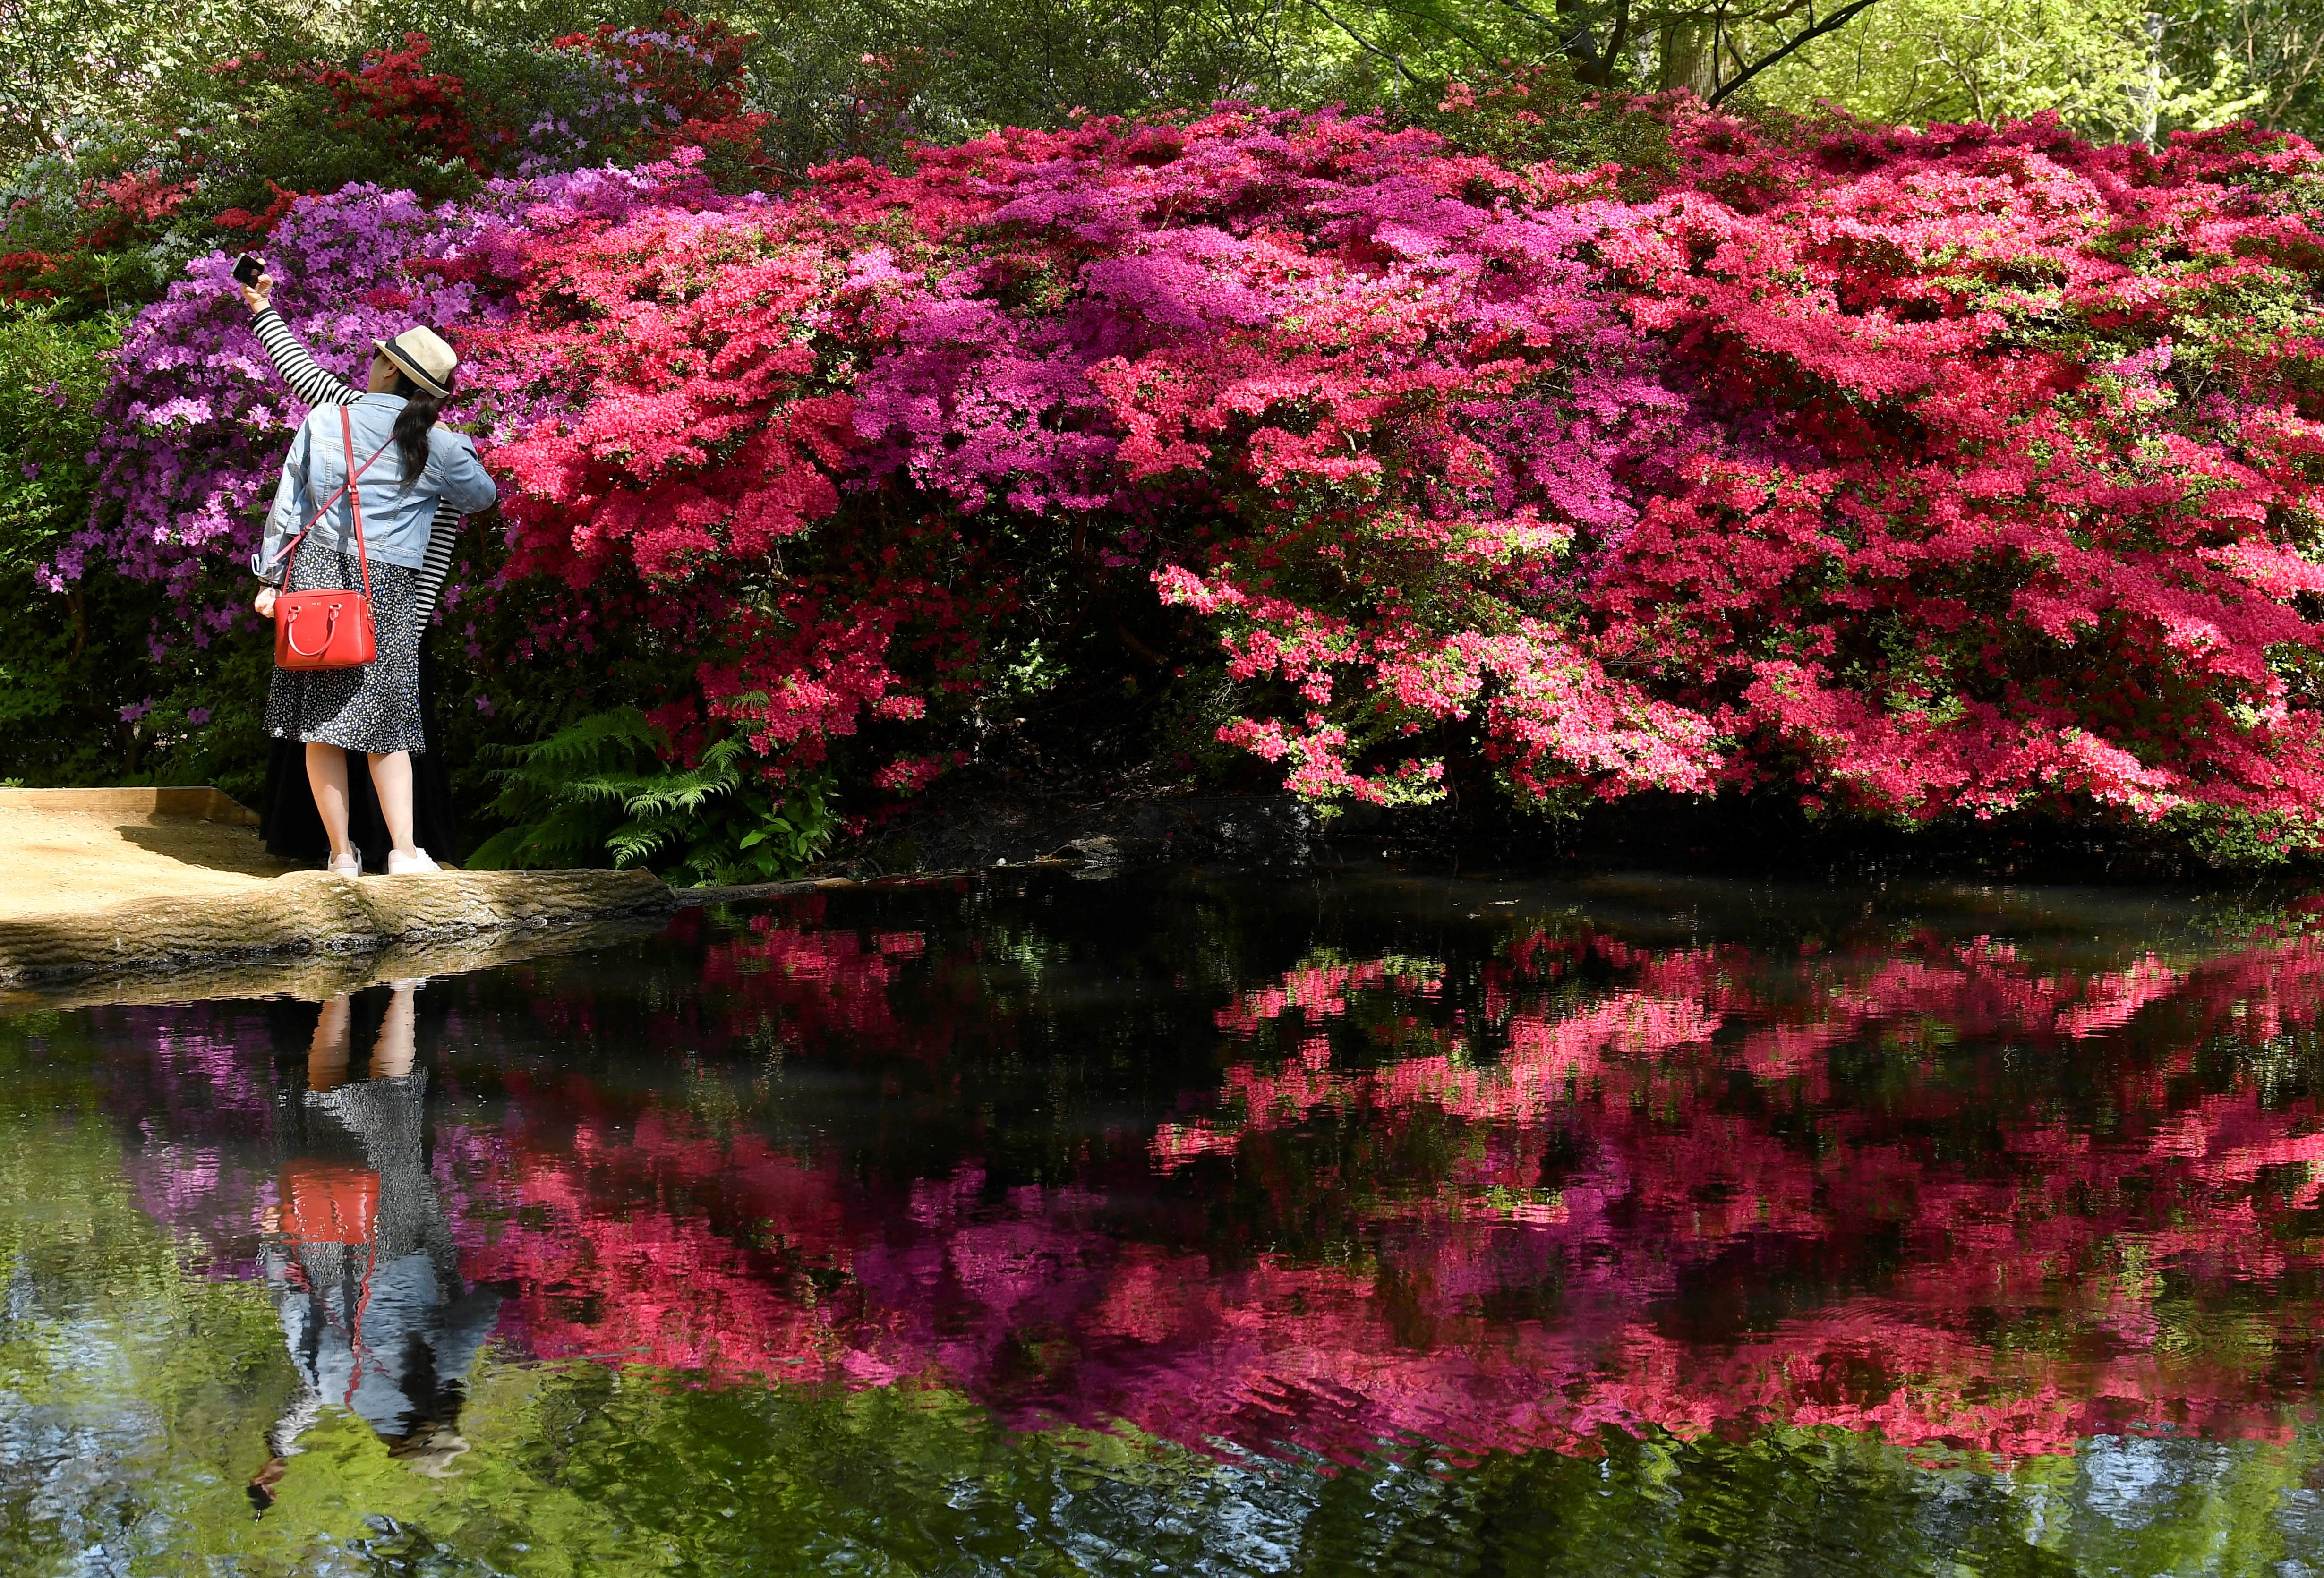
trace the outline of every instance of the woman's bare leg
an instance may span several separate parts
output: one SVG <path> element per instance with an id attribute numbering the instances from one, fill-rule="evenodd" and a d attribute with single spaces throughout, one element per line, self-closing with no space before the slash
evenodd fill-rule
<path id="1" fill-rule="evenodd" d="M 349 1063 L 351 1013 L 351 999 L 344 993 L 323 1003 L 310 1047 L 309 1065 L 309 1090 L 318 1093 L 331 1090 L 345 1083 Z"/>
<path id="2" fill-rule="evenodd" d="M 373 753 L 370 757 L 372 777 L 394 852 L 406 855 L 413 854 L 413 777 L 409 752 L 401 751 L 390 753 Z"/>
<path id="3" fill-rule="evenodd" d="M 410 1073 L 416 1057 L 416 986 L 412 982 L 393 983 L 392 997 L 370 1061 L 369 1076 L 373 1078 L 396 1078 Z"/>
<path id="4" fill-rule="evenodd" d="M 313 797 L 329 843 L 330 857 L 336 861 L 350 854 L 346 753 L 337 745 L 310 742 L 305 745 L 305 762 Z"/>

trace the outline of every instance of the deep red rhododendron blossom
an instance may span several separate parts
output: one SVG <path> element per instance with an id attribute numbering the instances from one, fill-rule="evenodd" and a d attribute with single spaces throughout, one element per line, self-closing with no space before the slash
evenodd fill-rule
<path id="1" fill-rule="evenodd" d="M 717 653 L 696 674 L 709 713 L 739 725 L 780 776 L 821 764 L 830 742 L 872 719 L 910 721 L 925 716 L 929 694 L 958 690 L 979 647 L 971 631 L 992 594 L 949 585 L 935 566 L 959 559 L 955 532 L 939 517 L 899 521 L 876 543 L 859 531 L 803 546 L 795 540 L 835 512 L 855 441 L 853 398 L 834 390 L 813 338 L 830 318 L 845 275 L 790 211 L 748 203 L 716 211 L 654 210 L 523 240 L 514 254 L 519 316 L 471 339 L 471 349 L 518 436 L 493 450 L 493 464 L 516 485 L 509 504 L 514 568 L 558 575 L 581 586 L 616 561 L 702 612 L 692 632 Z M 930 774 L 897 761 L 874 774 L 882 786 L 924 784 Z M 899 671 L 899 644 L 920 650 L 913 689 Z M 589 390 L 587 400 L 558 411 L 558 391 Z M 779 567 L 775 585 L 743 589 L 770 566 Z M 520 412 L 557 411 L 527 423 Z"/>
<path id="2" fill-rule="evenodd" d="M 436 148 L 482 173 L 484 167 L 475 145 L 461 78 L 428 70 L 422 63 L 434 46 L 422 33 L 406 33 L 401 49 L 368 51 L 357 70 L 329 67 L 314 71 L 314 79 L 332 92 L 343 131 L 366 120 L 394 127 L 398 135 L 414 145 Z"/>
<path id="3" fill-rule="evenodd" d="M 2163 820 L 2247 855 L 2317 843 L 2324 751 L 2316 684 L 2324 577 L 2324 337 L 2312 330 L 2324 270 L 2323 160 L 2303 143 L 2241 128 L 2176 138 L 2163 153 L 2077 143 L 2051 121 L 1912 133 L 1844 125 L 1776 134 L 1683 104 L 1656 106 L 1674 156 L 1664 173 L 1515 165 L 1364 118 L 1226 106 L 1182 125 L 1098 121 L 918 152 L 908 176 L 850 160 L 781 196 L 719 197 L 682 157 L 630 189 L 620 213 L 501 194 L 424 265 L 466 269 L 491 323 L 463 347 L 495 426 L 519 565 L 586 587 L 632 571 L 690 610 L 671 619 L 704 649 L 693 698 L 748 729 L 780 771 L 820 762 L 834 739 L 876 717 L 920 734 L 864 769 L 902 785 L 944 757 L 992 631 L 1024 573 L 1009 544 L 1100 541 L 1075 563 L 1135 568 L 1215 637 L 1238 702 L 1219 730 L 1316 799 L 1425 800 L 1460 759 L 1487 761 L 1517 798 L 1554 807 L 1646 790 L 1768 792 L 1899 820 L 2034 811 Z"/>

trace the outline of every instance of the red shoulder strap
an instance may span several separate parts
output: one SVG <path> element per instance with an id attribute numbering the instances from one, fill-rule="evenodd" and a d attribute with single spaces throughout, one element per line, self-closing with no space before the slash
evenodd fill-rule
<path id="1" fill-rule="evenodd" d="M 346 483 L 322 503 L 300 532 L 272 562 L 281 563 L 287 567 L 300 545 L 342 494 L 349 494 L 365 596 L 369 597 L 367 554 L 364 547 L 359 489 L 355 486 L 362 475 L 393 444 L 392 437 L 358 468 L 354 464 L 351 422 L 346 404 L 337 406 L 342 420 L 343 439 L 348 475 Z"/>
<path id="2" fill-rule="evenodd" d="M 368 561 L 364 544 L 358 482 L 363 472 L 355 466 L 352 438 L 351 419 L 346 405 L 340 405 L 340 411 L 348 480 L 346 491 L 350 502 L 364 597 L 369 602 Z M 375 461 L 387 446 L 383 446 L 371 459 Z M 371 461 L 366 461 L 362 470 L 367 470 Z"/>

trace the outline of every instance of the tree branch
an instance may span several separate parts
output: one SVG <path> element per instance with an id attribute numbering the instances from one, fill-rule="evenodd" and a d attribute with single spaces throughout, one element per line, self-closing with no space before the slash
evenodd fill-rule
<path id="1" fill-rule="evenodd" d="M 1821 23 L 1814 23 L 1769 54 L 1754 62 L 1732 80 L 1719 87 L 1707 101 L 1708 107 L 1715 107 L 1761 72 L 1788 57 L 1810 42 L 1833 32 L 1879 0 L 1854 0 Z"/>
<path id="2" fill-rule="evenodd" d="M 1540 26 L 1555 31 L 1561 26 L 1554 19 L 1546 16 L 1517 0 L 1495 0 L 1496 4 L 1514 12 Z"/>
<path id="3" fill-rule="evenodd" d="M 1604 74 L 1604 66 L 1593 39 L 1594 8 L 1586 5 L 1585 0 L 1555 0 L 1557 14 L 1554 26 L 1560 36 L 1555 47 L 1572 65 L 1578 80 L 1592 81 Z"/>
<path id="4" fill-rule="evenodd" d="M 1622 59 L 1623 52 L 1629 41 L 1631 18 L 1628 0 L 1615 0 L 1615 21 L 1605 51 L 1606 64 L 1596 85 L 1602 88 L 1611 88 L 1614 71 Z"/>
<path id="5" fill-rule="evenodd" d="M 1425 7 L 1400 5 L 1396 0 L 1370 0 L 1373 6 L 1409 23 L 1417 23 L 1423 26 L 1434 26 L 1483 59 L 1491 60 L 1494 51 L 1482 42 Z"/>
<path id="6" fill-rule="evenodd" d="M 1337 17 L 1318 0 L 1299 0 L 1300 4 L 1322 15 L 1329 23 L 1353 41 L 1363 50 L 1388 62 L 1407 83 L 1415 87 L 1424 86 L 1421 79 L 1405 63 L 1399 56 L 1372 42 Z M 1864 0 L 1868 5 L 1872 0 Z"/>

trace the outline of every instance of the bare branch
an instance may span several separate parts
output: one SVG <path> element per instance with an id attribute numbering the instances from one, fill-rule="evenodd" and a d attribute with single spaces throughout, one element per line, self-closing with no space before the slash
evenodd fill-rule
<path id="1" fill-rule="evenodd" d="M 1405 63 L 1398 55 L 1374 43 L 1343 22 L 1323 5 L 1321 0 L 1299 0 L 1300 4 L 1320 14 L 1365 51 L 1388 62 L 1409 85 L 1416 87 L 1425 86 L 1420 78 Z"/>
<path id="2" fill-rule="evenodd" d="M 1785 59 L 1813 40 L 1833 32 L 1879 0 L 1854 0 L 1821 22 L 1812 22 L 1810 25 L 1770 53 L 1752 63 L 1735 78 L 1720 86 L 1707 101 L 1709 106 L 1715 107 L 1764 70 Z"/>

